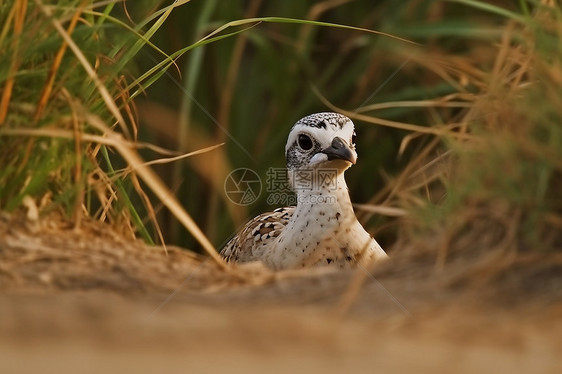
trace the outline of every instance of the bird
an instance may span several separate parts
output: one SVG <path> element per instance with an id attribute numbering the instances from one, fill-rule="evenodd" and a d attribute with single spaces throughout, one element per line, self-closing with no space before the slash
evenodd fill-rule
<path id="1" fill-rule="evenodd" d="M 283 270 L 323 266 L 333 266 L 346 269 L 381 261 L 388 257 L 386 253 L 373 237 L 368 233 L 356 218 L 344 176 L 344 172 L 358 161 L 355 146 L 355 126 L 351 119 L 341 114 L 333 112 L 322 112 L 306 116 L 295 123 L 289 133 L 285 149 L 288 179 L 296 195 L 297 206 L 282 207 L 260 215 L 252 219 L 233 237 L 229 240 L 220 253 L 226 262 L 237 263 L 260 261 L 272 270 Z"/>

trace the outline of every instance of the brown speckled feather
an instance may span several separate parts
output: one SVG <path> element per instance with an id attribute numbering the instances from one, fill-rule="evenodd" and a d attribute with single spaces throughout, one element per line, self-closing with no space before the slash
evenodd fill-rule
<path id="1" fill-rule="evenodd" d="M 276 209 L 272 212 L 264 213 L 256 217 L 247 223 L 244 228 L 225 245 L 221 253 L 227 262 L 241 262 L 256 261 L 261 259 L 263 250 L 278 237 L 289 221 L 295 210 L 295 206 L 285 207 Z"/>

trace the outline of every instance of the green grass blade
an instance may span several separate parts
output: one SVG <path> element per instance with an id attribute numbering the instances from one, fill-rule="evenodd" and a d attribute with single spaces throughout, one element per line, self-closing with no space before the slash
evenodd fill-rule
<path id="1" fill-rule="evenodd" d="M 145 241 L 153 246 L 154 241 L 146 228 L 134 205 L 130 199 L 125 188 L 121 179 L 120 178 L 116 178 L 114 183 L 120 194 L 120 196 L 123 200 L 121 203 L 123 207 L 127 209 L 130 213 L 134 223 Z M 111 177 L 115 176 L 116 173 L 113 167 L 106 147 L 102 145 L 101 148 L 101 152 L 104 159 L 108 168 L 108 176 Z"/>
<path id="2" fill-rule="evenodd" d="M 528 21 L 525 17 L 501 7 L 485 2 L 473 0 L 446 0 L 450 2 L 462 4 L 494 14 L 511 19 L 520 23 L 524 24 Z"/>

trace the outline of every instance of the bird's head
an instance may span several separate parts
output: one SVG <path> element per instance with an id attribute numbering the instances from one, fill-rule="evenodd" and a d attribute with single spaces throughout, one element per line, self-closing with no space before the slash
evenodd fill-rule
<path id="1" fill-rule="evenodd" d="M 320 168 L 333 169 L 343 172 L 352 165 L 356 163 L 357 155 L 354 142 L 355 138 L 354 123 L 347 117 L 338 113 L 324 112 L 310 115 L 299 120 L 291 129 L 285 149 L 287 168 L 291 171 L 302 169 L 316 169 Z"/>

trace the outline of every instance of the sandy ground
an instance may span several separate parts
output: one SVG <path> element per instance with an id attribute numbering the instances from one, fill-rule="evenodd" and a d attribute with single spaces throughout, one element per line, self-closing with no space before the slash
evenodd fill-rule
<path id="1" fill-rule="evenodd" d="M 327 373 L 354 372 L 476 373 L 562 373 L 562 284 L 556 276 L 539 287 L 544 291 L 516 297 L 512 288 L 447 286 L 449 278 L 422 264 L 389 263 L 367 274 L 366 269 L 345 273 L 325 270 L 283 274 L 242 276 L 225 273 L 211 262 L 176 248 L 168 248 L 168 252 L 119 237 L 95 225 L 87 225 L 78 230 L 54 225 L 34 224 L 3 215 L 0 219 L 0 361 L 4 373 L 195 372 L 318 372 Z"/>

